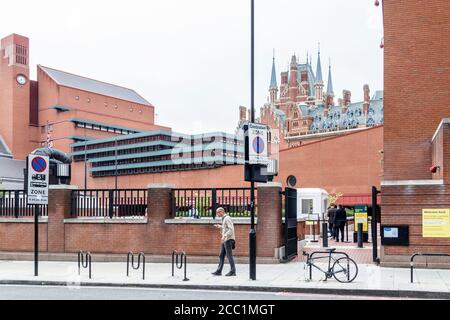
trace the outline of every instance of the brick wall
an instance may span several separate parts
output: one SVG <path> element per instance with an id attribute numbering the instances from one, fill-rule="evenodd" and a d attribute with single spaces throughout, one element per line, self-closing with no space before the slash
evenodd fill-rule
<path id="1" fill-rule="evenodd" d="M 406 256 L 402 259 L 407 262 L 411 255 L 418 252 L 425 253 L 450 253 L 450 238 L 423 238 L 422 233 L 422 209 L 429 209 L 450 208 L 450 185 L 446 184 L 428 185 L 421 186 L 417 185 L 413 186 L 383 186 L 382 191 L 383 200 L 382 207 L 383 212 L 382 217 L 382 225 L 409 225 L 410 229 L 410 247 L 394 246 L 385 246 L 383 253 L 382 262 L 387 263 L 400 259 L 394 256 Z"/>
<path id="2" fill-rule="evenodd" d="M 385 81 L 384 104 L 385 108 L 384 143 L 385 158 L 384 167 L 384 180 L 382 188 L 382 224 L 404 224 L 410 226 L 410 247 L 383 246 L 381 260 L 386 265 L 401 262 L 406 265 L 412 253 L 450 253 L 450 238 L 424 238 L 422 232 L 422 209 L 450 208 L 450 197 L 448 181 L 450 164 L 449 135 L 447 125 L 443 125 L 433 140 L 433 136 L 444 118 L 450 117 L 450 57 L 448 53 L 450 49 L 450 2 L 446 0 L 418 1 L 390 0 L 384 2 L 385 49 Z M 429 168 L 434 165 L 441 167 L 435 174 L 431 173 Z M 424 96 L 427 102 L 424 106 Z M 444 183 L 439 182 L 444 178 Z"/>
<path id="3" fill-rule="evenodd" d="M 71 188 L 51 189 L 49 195 L 48 221 L 40 224 L 40 252 L 57 253 L 75 253 L 81 250 L 94 253 L 113 254 L 123 254 L 131 251 L 157 255 L 170 255 L 173 250 L 184 251 L 193 256 L 218 256 L 221 242 L 220 230 L 213 226 L 221 221 L 171 220 L 171 196 L 172 188 L 167 186 L 151 187 L 148 193 L 148 215 L 146 219 L 96 219 L 74 218 L 70 216 L 71 200 Z M 258 256 L 273 258 L 275 254 L 275 249 L 282 246 L 281 195 L 281 185 L 269 185 L 259 190 L 260 214 L 257 228 L 258 236 Z M 0 251 L 9 252 L 31 252 L 34 247 L 34 231 L 33 220 L 0 220 Z M 243 221 L 235 219 L 235 223 L 237 248 L 235 252 L 236 256 L 248 256 L 249 219 Z"/>
<path id="4" fill-rule="evenodd" d="M 405 180 L 432 179 L 429 169 L 431 165 L 431 139 L 442 119 L 450 116 L 450 37 L 450 1 L 446 0 L 388 0 L 384 2 L 385 56 L 385 81 L 384 104 L 385 123 L 384 128 L 385 168 L 385 180 Z"/>

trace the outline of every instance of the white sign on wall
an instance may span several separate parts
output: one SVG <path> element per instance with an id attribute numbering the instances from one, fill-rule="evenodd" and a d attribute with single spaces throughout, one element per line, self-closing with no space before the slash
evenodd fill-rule
<path id="1" fill-rule="evenodd" d="M 28 204 L 41 205 L 47 205 L 48 203 L 49 174 L 49 157 L 34 155 L 29 155 L 28 160 L 28 193 L 27 197 Z"/>
<path id="2" fill-rule="evenodd" d="M 268 165 L 268 126 L 260 124 L 249 123 L 248 133 L 249 141 L 249 164 L 254 165 Z"/>

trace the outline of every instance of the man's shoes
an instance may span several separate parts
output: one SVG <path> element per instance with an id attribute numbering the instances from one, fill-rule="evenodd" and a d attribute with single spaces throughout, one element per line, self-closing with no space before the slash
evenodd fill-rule
<path id="1" fill-rule="evenodd" d="M 212 275 L 216 276 L 220 276 L 223 274 L 221 272 L 217 271 L 215 272 L 213 272 Z"/>
<path id="2" fill-rule="evenodd" d="M 233 271 L 229 272 L 230 273 L 226 274 L 226 277 L 231 277 L 236 276 L 236 272 L 231 272 Z"/>

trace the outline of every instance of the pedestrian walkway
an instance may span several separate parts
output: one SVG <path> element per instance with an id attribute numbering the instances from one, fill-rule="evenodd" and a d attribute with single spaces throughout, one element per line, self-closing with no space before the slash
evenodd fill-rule
<path id="1" fill-rule="evenodd" d="M 415 271 L 415 284 L 410 284 L 410 273 L 409 269 L 382 268 L 374 265 L 359 265 L 359 275 L 353 283 L 347 284 L 340 283 L 333 279 L 326 281 L 321 281 L 323 274 L 313 271 L 313 280 L 309 282 L 308 275 L 304 262 L 294 262 L 286 264 L 268 265 L 257 265 L 257 281 L 249 280 L 249 265 L 237 265 L 237 277 L 215 277 L 210 274 L 215 270 L 216 265 L 187 264 L 187 276 L 190 281 L 183 281 L 183 270 L 176 270 L 176 277 L 171 277 L 171 264 L 158 264 L 150 263 L 146 264 L 146 279 L 142 281 L 142 271 L 132 271 L 130 277 L 126 277 L 126 263 L 96 263 L 93 254 L 92 273 L 92 279 L 89 279 L 87 270 L 82 270 L 82 275 L 78 275 L 77 263 L 71 262 L 41 262 L 39 277 L 33 277 L 33 262 L 0 262 L 0 284 L 12 284 L 63 285 L 75 289 L 81 286 L 115 286 L 173 288 L 256 291 L 339 294 L 346 295 L 362 295 L 404 297 L 429 297 L 450 299 L 450 270 L 425 270 L 419 269 Z"/>
<path id="2" fill-rule="evenodd" d="M 340 241 L 338 242 L 329 236 L 328 241 L 328 248 L 336 248 L 338 251 L 346 253 L 354 260 L 359 264 L 370 264 L 373 262 L 373 258 L 372 233 L 369 227 L 369 242 L 364 243 L 362 248 L 358 248 L 356 243 L 353 242 L 354 225 L 349 225 L 345 230 L 344 242 Z M 306 236 L 307 244 L 303 250 L 308 253 L 324 250 L 323 243 L 322 234 L 314 236 Z M 381 242 L 380 233 L 380 227 L 378 224 L 378 252 L 380 252 L 380 246 Z M 304 252 L 299 252 L 298 261 L 303 261 L 302 254 Z"/>

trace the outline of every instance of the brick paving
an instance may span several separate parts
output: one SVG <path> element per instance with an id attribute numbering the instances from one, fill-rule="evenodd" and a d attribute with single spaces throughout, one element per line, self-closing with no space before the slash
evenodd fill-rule
<path id="1" fill-rule="evenodd" d="M 358 248 L 356 243 L 353 242 L 353 226 L 351 225 L 348 229 L 348 241 L 340 242 L 342 241 L 337 242 L 331 238 L 328 239 L 328 248 L 335 248 L 339 251 L 346 253 L 354 260 L 359 264 L 369 264 L 373 263 L 373 249 L 371 240 L 372 234 L 370 229 L 369 232 L 369 242 L 363 244 L 363 248 Z M 302 256 L 303 251 L 309 254 L 316 251 L 323 251 L 327 249 L 327 248 L 323 248 L 322 238 L 317 236 L 314 239 L 318 242 L 313 242 L 313 237 L 308 236 L 306 245 L 301 251 L 299 255 L 298 261 L 304 261 L 303 254 Z M 380 249 L 381 239 L 382 238 L 378 237 L 378 253 Z M 345 234 L 344 240 L 347 240 L 347 234 Z M 379 227 L 378 228 L 378 235 L 380 234 Z"/>

